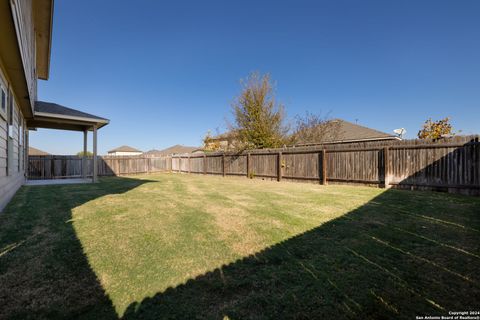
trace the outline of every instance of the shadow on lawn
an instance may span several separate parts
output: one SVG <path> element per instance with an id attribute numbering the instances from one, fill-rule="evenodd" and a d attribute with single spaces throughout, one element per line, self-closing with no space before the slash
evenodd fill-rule
<path id="1" fill-rule="evenodd" d="M 438 202 L 440 207 L 451 204 L 440 194 L 390 190 L 373 199 L 367 204 L 339 218 L 238 261 L 193 279 L 184 284 L 167 290 L 141 302 L 131 304 L 124 315 L 124 319 L 222 319 L 226 316 L 230 319 L 295 319 L 368 318 L 381 319 L 402 318 L 411 319 L 418 315 L 444 314 L 450 310 L 477 310 L 480 291 L 479 222 L 480 202 L 476 202 L 471 209 L 471 220 L 463 222 L 446 213 L 432 211 L 429 201 Z M 460 196 L 451 196 L 460 205 L 467 198 Z"/>
<path id="2" fill-rule="evenodd" d="M 110 300 L 106 295 L 95 273 L 91 268 L 72 224 L 72 209 L 97 198 L 107 195 L 124 193 L 150 181 L 116 177 L 97 184 L 63 185 L 22 187 L 13 200 L 0 216 L 0 319 L 7 318 L 19 319 L 34 318 L 69 318 L 116 319 L 117 315 Z"/>
<path id="3" fill-rule="evenodd" d="M 417 315 L 445 314 L 450 310 L 478 310 L 480 291 L 480 203 L 479 199 L 431 192 L 414 192 L 398 190 L 388 190 L 361 207 L 338 218 L 243 259 L 204 274 L 181 285 L 129 306 L 124 315 L 124 319 L 181 319 L 190 318 L 213 319 L 258 319 L 367 318 L 382 319 L 398 318 L 413 319 Z M 456 150 L 413 174 L 430 183 L 430 176 L 439 166 L 461 163 L 462 151 Z M 480 178 L 476 164 L 471 162 L 472 172 L 468 182 L 475 186 Z M 478 140 L 468 142 L 470 152 L 478 153 Z"/>

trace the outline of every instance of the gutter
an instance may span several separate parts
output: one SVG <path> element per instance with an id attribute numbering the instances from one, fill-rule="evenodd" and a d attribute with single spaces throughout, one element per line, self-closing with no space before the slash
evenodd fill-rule
<path id="1" fill-rule="evenodd" d="M 79 121 L 94 123 L 98 124 L 102 124 L 102 126 L 107 125 L 110 121 L 107 119 L 92 118 L 86 117 L 73 116 L 65 115 L 61 115 L 52 113 L 40 112 L 35 112 L 34 114 L 34 118 L 32 119 L 35 119 L 35 117 L 43 117 L 53 119 L 51 118 Z"/>

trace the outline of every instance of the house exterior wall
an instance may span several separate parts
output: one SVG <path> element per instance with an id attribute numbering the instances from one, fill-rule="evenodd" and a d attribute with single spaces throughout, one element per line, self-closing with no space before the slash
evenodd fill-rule
<path id="1" fill-rule="evenodd" d="M 131 156 L 140 155 L 144 153 L 142 152 L 130 152 L 120 151 L 116 151 L 118 152 L 112 152 L 107 154 L 110 156 Z"/>
<path id="2" fill-rule="evenodd" d="M 23 66 L 23 70 L 13 68 L 0 58 L 0 173 L 0 212 L 6 206 L 16 192 L 24 182 L 26 174 L 27 136 L 26 120 L 19 103 L 23 95 L 15 91 L 15 87 L 11 81 L 12 77 L 18 77 L 18 72 L 24 73 L 28 90 L 30 103 L 32 107 L 37 95 L 37 77 L 35 73 L 35 37 L 32 7 L 34 0 L 9 0 L 13 22 L 15 26 L 15 36 L 18 42 L 18 49 L 8 49 L 8 53 L 20 55 Z"/>
<path id="3" fill-rule="evenodd" d="M 18 100 L 13 91 L 9 90 L 10 87 L 7 75 L 2 66 L 0 69 L 0 110 L 4 106 L 6 110 L 0 112 L 0 210 L 2 210 L 25 180 L 26 148 L 26 130 L 25 119 L 17 103 Z M 3 93 L 4 99 L 1 98 Z"/>
<path id="4" fill-rule="evenodd" d="M 210 150 L 215 151 L 220 150 L 225 151 L 229 151 L 233 150 L 237 147 L 238 143 L 233 139 L 228 139 L 230 140 L 224 139 L 210 139 L 209 141 L 205 142 L 204 146 L 206 150 Z"/>

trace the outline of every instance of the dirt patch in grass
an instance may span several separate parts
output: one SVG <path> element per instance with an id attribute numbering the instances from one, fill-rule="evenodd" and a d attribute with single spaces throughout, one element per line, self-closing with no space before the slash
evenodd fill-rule
<path id="1" fill-rule="evenodd" d="M 228 208 L 217 205 L 210 204 L 205 207 L 206 212 L 210 214 L 214 217 L 217 230 L 216 234 L 221 240 L 226 242 L 233 250 L 237 254 L 240 256 L 244 256 L 253 253 L 262 247 L 262 238 L 257 235 L 255 231 L 248 227 L 248 222 L 249 214 L 245 209 L 232 207 Z"/>
<path id="2" fill-rule="evenodd" d="M 193 183 L 187 185 L 187 191 L 190 195 L 201 196 L 205 193 L 204 192 L 201 187 L 200 187 Z"/>

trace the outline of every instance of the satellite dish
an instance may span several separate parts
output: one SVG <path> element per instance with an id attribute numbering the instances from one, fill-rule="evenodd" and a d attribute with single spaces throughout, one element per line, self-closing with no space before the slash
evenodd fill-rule
<path id="1" fill-rule="evenodd" d="M 401 138 L 403 138 L 403 135 L 405 135 L 407 131 L 406 130 L 405 128 L 398 128 L 400 129 L 396 129 L 392 131 L 399 136 Z"/>

